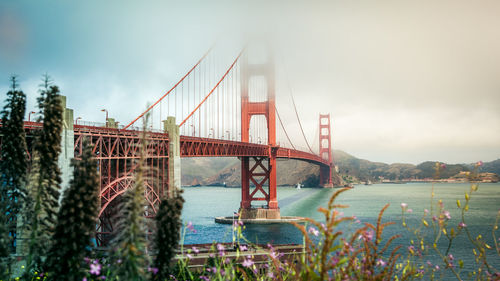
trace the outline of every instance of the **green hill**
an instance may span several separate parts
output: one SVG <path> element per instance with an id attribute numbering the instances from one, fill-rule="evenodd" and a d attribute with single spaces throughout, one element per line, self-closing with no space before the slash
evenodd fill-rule
<path id="1" fill-rule="evenodd" d="M 401 163 L 386 164 L 357 158 L 341 150 L 334 150 L 333 155 L 335 163 L 339 173 L 334 175 L 334 183 L 337 185 L 342 185 L 346 182 L 359 182 L 370 181 L 374 182 L 378 181 L 382 178 L 391 180 L 435 178 L 435 161 L 427 161 L 417 165 Z M 195 182 L 204 185 L 221 185 L 225 182 L 228 186 L 239 186 L 241 181 L 240 162 L 237 158 L 182 158 L 182 185 L 190 185 Z M 277 178 L 278 185 L 293 185 L 300 183 L 310 186 L 318 185 L 319 179 L 319 168 L 315 165 L 309 163 L 296 160 L 278 160 L 278 165 Z M 440 179 L 452 177 L 462 171 L 471 171 L 474 167 L 474 163 L 470 164 L 446 164 L 446 168 L 440 172 Z M 479 172 L 488 172 L 500 174 L 500 159 L 490 162 L 486 162 L 480 167 Z"/>

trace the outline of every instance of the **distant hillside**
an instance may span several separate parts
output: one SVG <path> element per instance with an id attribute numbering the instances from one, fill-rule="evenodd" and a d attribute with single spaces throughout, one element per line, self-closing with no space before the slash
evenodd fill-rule
<path id="1" fill-rule="evenodd" d="M 339 169 L 339 173 L 345 178 L 351 178 L 360 181 L 376 181 L 381 177 L 392 180 L 398 180 L 412 178 L 422 179 L 427 178 L 434 178 L 435 174 L 435 161 L 427 161 L 417 165 L 400 163 L 388 164 L 359 159 L 349 154 L 339 150 L 335 150 L 333 154 L 335 162 Z M 443 179 L 451 177 L 463 171 L 470 171 L 474 168 L 474 164 L 446 164 L 446 168 L 441 171 L 439 178 Z M 490 162 L 486 162 L 480 167 L 479 172 L 488 172 L 500 174 L 500 159 Z"/>
<path id="2" fill-rule="evenodd" d="M 435 174 L 435 162 L 431 161 L 424 162 L 417 165 L 400 163 L 388 164 L 360 159 L 340 150 L 334 150 L 333 155 L 339 174 L 334 173 L 334 185 L 342 185 L 346 182 L 378 181 L 381 177 L 391 180 L 398 180 L 412 178 L 420 179 L 429 178 L 434 178 Z M 183 158 L 181 162 L 182 164 L 182 185 L 190 185 L 197 183 L 204 185 L 221 185 L 224 183 L 229 186 L 237 186 L 241 185 L 240 161 L 235 158 Z M 278 160 L 277 185 L 294 185 L 300 182 L 307 186 L 316 186 L 319 182 L 319 167 L 315 165 L 305 162 L 296 160 Z M 474 168 L 474 164 L 446 164 L 446 168 L 440 174 L 440 178 L 449 178 L 463 171 L 470 171 Z M 488 172 L 500 174 L 500 159 L 494 161 L 485 163 L 480 167 L 479 172 Z"/>
<path id="3" fill-rule="evenodd" d="M 182 185 L 191 185 L 196 180 L 202 185 L 221 185 L 225 182 L 227 186 L 241 186 L 241 170 L 240 161 L 235 158 L 184 158 L 181 160 L 182 166 Z M 277 160 L 277 185 L 295 185 L 298 183 L 311 187 L 319 185 L 319 167 L 304 161 L 292 160 Z M 340 184 L 339 177 L 334 177 L 334 180 L 337 185 Z"/>

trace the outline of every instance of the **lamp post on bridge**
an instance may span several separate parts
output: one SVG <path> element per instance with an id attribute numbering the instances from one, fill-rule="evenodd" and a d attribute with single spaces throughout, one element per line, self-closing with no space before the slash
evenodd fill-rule
<path id="1" fill-rule="evenodd" d="M 32 121 L 30 119 L 30 117 L 32 113 L 35 114 L 37 113 L 35 111 L 31 111 L 30 113 L 29 111 L 28 118 L 28 122 Z"/>
<path id="2" fill-rule="evenodd" d="M 78 125 L 78 120 L 82 119 L 82 117 L 77 117 L 75 120 L 75 125 Z"/>
<path id="3" fill-rule="evenodd" d="M 105 112 L 106 116 L 106 120 L 105 118 L 106 122 L 106 128 L 108 125 L 108 110 L 106 109 L 101 109 L 102 112 Z"/>
<path id="4" fill-rule="evenodd" d="M 214 134 L 214 128 L 210 128 L 209 132 L 210 131 L 212 132 L 209 134 L 209 138 L 210 136 L 215 137 Z"/>
<path id="5" fill-rule="evenodd" d="M 228 130 L 226 130 L 227 135 L 227 139 L 230 140 L 230 131 Z"/>
<path id="6" fill-rule="evenodd" d="M 194 138 L 195 134 L 195 128 L 193 124 L 189 125 L 192 127 L 192 135 Z"/>

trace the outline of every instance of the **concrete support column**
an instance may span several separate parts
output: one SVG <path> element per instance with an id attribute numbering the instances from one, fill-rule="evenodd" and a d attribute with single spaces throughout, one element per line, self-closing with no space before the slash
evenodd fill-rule
<path id="1" fill-rule="evenodd" d="M 181 168 L 180 145 L 180 136 L 179 127 L 180 126 L 176 125 L 175 117 L 169 117 L 163 121 L 164 131 L 168 134 L 169 138 L 169 150 L 168 173 L 168 197 L 172 196 L 174 190 L 181 190 Z"/>
<path id="2" fill-rule="evenodd" d="M 74 121 L 73 116 L 73 109 L 66 108 L 66 96 L 61 95 L 60 98 L 63 109 L 62 123 L 61 142 L 61 152 L 58 159 L 58 165 L 61 172 L 61 177 L 62 181 L 61 186 L 61 193 L 60 201 L 65 189 L 68 188 L 70 179 L 72 178 L 73 172 L 70 165 L 72 157 L 74 159 L 74 129 L 73 125 Z"/>

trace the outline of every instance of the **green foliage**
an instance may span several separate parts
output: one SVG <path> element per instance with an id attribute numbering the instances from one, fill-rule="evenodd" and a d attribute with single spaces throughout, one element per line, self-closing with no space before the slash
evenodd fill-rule
<path id="1" fill-rule="evenodd" d="M 147 223 L 144 214 L 146 203 L 144 196 L 145 188 L 145 179 L 144 175 L 146 166 L 146 131 L 143 129 L 139 160 L 135 172 L 135 181 L 134 186 L 126 191 L 122 197 L 122 202 L 120 206 L 120 216 L 118 220 L 116 231 L 117 235 L 112 244 L 112 251 L 116 252 L 116 260 L 120 262 L 116 267 L 115 274 L 121 280 L 146 280 L 147 273 L 146 270 L 149 260 L 146 250 L 147 245 L 146 240 Z"/>
<path id="2" fill-rule="evenodd" d="M 2 145 L 0 167 L 0 223 L 5 230 L 1 232 L 2 238 L 0 249 L 0 257 L 5 257 L 5 253 L 14 251 L 17 222 L 17 215 L 19 214 L 26 192 L 25 188 L 26 180 L 27 159 L 26 154 L 26 144 L 24 128 L 24 119 L 26 104 L 26 97 L 24 93 L 18 89 L 16 77 L 12 75 L 11 80 L 12 84 L 10 90 L 7 94 L 6 103 L 1 113 L 2 127 L 0 127 L 0 133 L 2 136 Z M 3 247 L 7 247 L 7 252 L 4 251 Z"/>
<path id="3" fill-rule="evenodd" d="M 154 261 L 154 267 L 159 270 L 153 277 L 154 280 L 166 280 L 171 272 L 170 266 L 171 261 L 175 254 L 180 239 L 182 223 L 181 216 L 184 200 L 182 197 L 182 190 L 179 191 L 174 191 L 172 197 L 163 198 L 156 215 L 156 224 L 157 232 L 155 237 L 156 253 L 156 257 Z"/>
<path id="4" fill-rule="evenodd" d="M 28 190 L 29 198 L 26 209 L 26 224 L 29 234 L 28 256 L 27 260 L 28 272 L 33 272 L 40 269 L 42 265 L 42 259 L 46 254 L 49 244 L 45 241 L 49 241 L 52 235 L 56 224 L 57 211 L 59 204 L 59 193 L 61 181 L 60 173 L 58 165 L 58 157 L 61 150 L 61 146 L 60 142 L 62 129 L 62 116 L 63 110 L 59 96 L 59 88 L 56 86 L 50 86 L 47 77 L 45 79 L 45 87 L 41 92 L 41 98 L 38 99 L 39 103 L 39 107 L 43 113 L 43 128 L 36 136 L 34 145 L 32 171 L 30 177 L 30 181 Z"/>
<path id="5" fill-rule="evenodd" d="M 80 160 L 72 159 L 72 165 L 74 169 L 73 178 L 70 182 L 69 188 L 65 191 L 57 219 L 57 225 L 52 239 L 53 243 L 49 252 L 47 259 L 47 270 L 49 274 L 49 278 L 53 280 L 70 280 L 81 281 L 85 275 L 83 267 L 83 261 L 84 257 L 90 256 L 91 239 L 95 234 L 95 229 L 99 207 L 99 179 L 97 171 L 97 161 L 93 158 L 92 149 L 88 141 L 84 141 L 83 147 L 84 147 Z"/>

